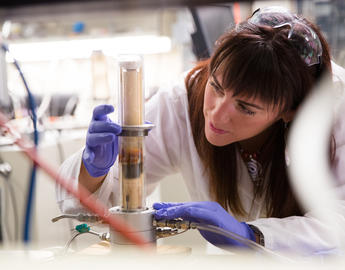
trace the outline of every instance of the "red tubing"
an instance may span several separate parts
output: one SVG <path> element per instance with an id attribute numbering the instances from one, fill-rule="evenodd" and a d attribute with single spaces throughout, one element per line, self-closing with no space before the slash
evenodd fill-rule
<path id="1" fill-rule="evenodd" d="M 72 185 L 71 186 L 72 180 L 61 177 L 56 170 L 42 160 L 36 152 L 32 146 L 32 143 L 28 139 L 20 138 L 15 140 L 15 144 L 19 146 L 28 157 L 38 166 L 52 178 L 60 185 L 69 193 L 80 200 L 81 204 L 89 210 L 100 217 L 105 222 L 109 224 L 112 229 L 121 233 L 122 235 L 135 244 L 141 247 L 146 247 L 150 246 L 145 240 L 128 225 L 123 221 L 118 218 L 111 216 L 107 208 L 101 203 L 94 198 L 94 197 L 87 189 L 80 185 L 79 184 L 78 189 L 74 189 Z M 8 120 L 7 117 L 0 112 L 0 126 L 4 128 L 7 132 L 13 135 L 17 134 L 7 125 Z"/>
<path id="2" fill-rule="evenodd" d="M 241 17 L 240 4 L 237 2 L 236 1 L 233 5 L 233 10 L 234 20 L 235 24 L 237 24 L 241 22 Z"/>

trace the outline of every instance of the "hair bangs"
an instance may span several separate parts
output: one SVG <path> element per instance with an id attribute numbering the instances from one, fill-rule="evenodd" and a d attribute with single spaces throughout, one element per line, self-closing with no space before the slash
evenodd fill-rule
<path id="1" fill-rule="evenodd" d="M 253 37 L 248 37 L 235 43 L 236 37 L 232 39 L 232 44 L 225 44 L 228 48 L 220 54 L 216 54 L 210 66 L 210 74 L 215 74 L 218 70 L 222 75 L 222 81 L 220 82 L 223 89 L 233 91 L 233 95 L 244 97 L 251 99 L 258 99 L 270 108 L 278 108 L 279 112 L 284 112 L 294 107 L 295 100 L 296 88 L 291 79 L 284 70 L 284 68 L 281 64 L 284 58 L 289 58 L 279 55 L 274 48 L 274 44 L 271 44 L 263 40 L 253 39 Z"/>

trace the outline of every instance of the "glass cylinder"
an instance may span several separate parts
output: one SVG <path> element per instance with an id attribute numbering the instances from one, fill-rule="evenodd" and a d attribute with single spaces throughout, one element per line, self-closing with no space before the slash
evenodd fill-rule
<path id="1" fill-rule="evenodd" d="M 121 187 L 121 207 L 122 211 L 139 211 L 145 209 L 144 186 L 143 161 L 144 141 L 144 137 L 138 136 L 124 136 L 119 138 L 119 167 Z M 119 103 L 120 117 L 119 122 L 123 128 L 130 126 L 139 126 L 144 124 L 144 100 L 143 79 L 142 60 L 140 56 L 123 56 L 119 58 L 120 82 L 120 96 Z"/>

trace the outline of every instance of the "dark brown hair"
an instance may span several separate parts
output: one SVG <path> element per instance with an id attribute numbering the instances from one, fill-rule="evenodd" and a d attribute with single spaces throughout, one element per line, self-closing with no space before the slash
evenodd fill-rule
<path id="1" fill-rule="evenodd" d="M 218 41 L 216 50 L 210 59 L 199 62 L 186 78 L 186 85 L 189 103 L 189 113 L 195 144 L 209 178 L 210 192 L 214 199 L 226 209 L 230 209 L 234 215 L 246 215 L 241 203 L 238 191 L 237 174 L 236 143 L 218 147 L 210 144 L 205 137 L 203 107 L 205 86 L 209 77 L 218 70 L 222 70 L 222 88 L 232 90 L 234 95 L 240 95 L 258 98 L 267 104 L 279 107 L 281 112 L 296 110 L 307 95 L 316 81 L 325 73 L 331 72 L 331 66 L 328 45 L 317 27 L 308 21 L 303 21 L 316 32 L 320 39 L 323 51 L 321 65 L 308 67 L 300 56 L 288 37 L 289 28 L 274 28 L 267 26 L 259 26 L 246 21 L 223 35 Z M 285 159 L 285 126 L 282 119 L 272 125 L 270 137 L 260 152 L 260 162 L 263 164 L 265 175 L 269 175 L 269 179 L 265 186 L 261 185 L 255 188 L 255 196 L 259 195 L 264 197 L 267 215 L 273 217 L 284 217 L 294 215 L 302 215 L 302 211 L 293 195 L 289 184 Z"/>

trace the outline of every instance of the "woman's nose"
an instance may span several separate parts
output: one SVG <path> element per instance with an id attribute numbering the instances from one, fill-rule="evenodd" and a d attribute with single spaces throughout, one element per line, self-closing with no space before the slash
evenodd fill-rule
<path id="1" fill-rule="evenodd" d="M 224 99 L 222 99 L 218 101 L 212 111 L 213 119 L 220 123 L 225 123 L 229 121 L 231 117 L 233 109 L 233 107 L 234 107 L 232 103 Z"/>

